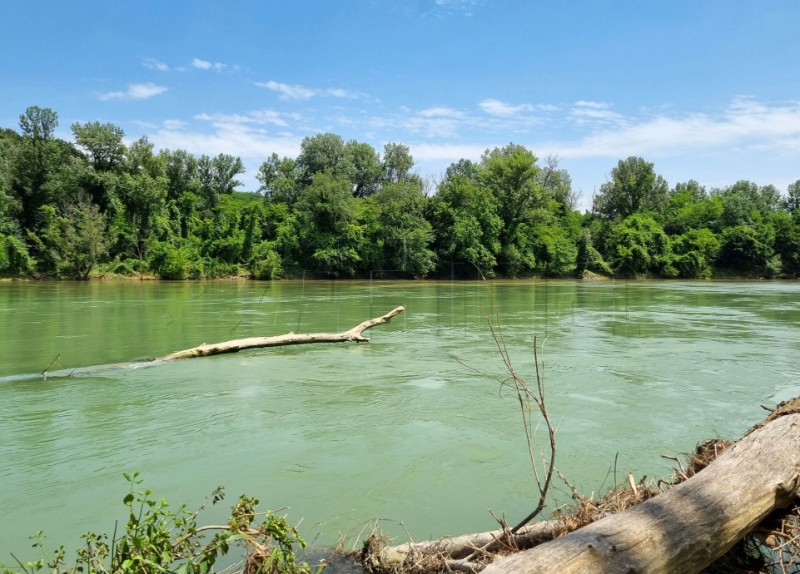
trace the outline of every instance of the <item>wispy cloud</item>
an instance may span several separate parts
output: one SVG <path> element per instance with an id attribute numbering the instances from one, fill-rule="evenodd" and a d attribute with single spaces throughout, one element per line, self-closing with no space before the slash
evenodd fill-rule
<path id="1" fill-rule="evenodd" d="M 533 112 L 533 106 L 529 104 L 512 105 L 496 99 L 487 99 L 480 102 L 479 107 L 485 112 L 491 115 L 506 117 L 515 115 L 520 113 Z"/>
<path id="2" fill-rule="evenodd" d="M 581 100 L 576 102 L 572 107 L 569 113 L 569 117 L 579 126 L 587 126 L 593 124 L 602 124 L 606 125 L 610 124 L 619 125 L 624 124 L 625 119 L 623 115 L 614 111 L 611 104 L 605 102 L 601 102 Z"/>
<path id="3" fill-rule="evenodd" d="M 199 69 L 206 70 L 212 70 L 221 71 L 229 67 L 229 65 L 218 62 L 213 62 L 205 60 L 198 58 L 193 58 L 191 63 L 192 67 Z"/>
<path id="4" fill-rule="evenodd" d="M 148 99 L 161 94 L 167 91 L 167 87 L 151 83 L 137 83 L 135 84 L 129 84 L 127 91 L 118 91 L 105 93 L 100 95 L 99 99 L 104 101 L 113 100 L 139 100 Z"/>
<path id="5" fill-rule="evenodd" d="M 278 93 L 281 100 L 308 100 L 316 95 L 319 91 L 299 85 L 294 85 L 272 81 L 266 82 L 256 82 L 255 85 L 259 87 L 265 88 Z"/>
<path id="6" fill-rule="evenodd" d="M 233 126 L 252 125 L 256 126 L 269 125 L 280 127 L 289 127 L 289 121 L 299 121 L 301 118 L 300 114 L 294 113 L 285 114 L 272 110 L 266 109 L 248 112 L 244 114 L 222 114 L 218 113 L 212 114 L 205 113 L 196 115 L 193 119 L 211 122 L 214 126 L 225 128 L 230 128 Z"/>
<path id="7" fill-rule="evenodd" d="M 675 116 L 659 115 L 643 118 L 625 117 L 610 111 L 605 105 L 589 105 L 585 102 L 575 108 L 582 108 L 587 117 L 611 124 L 604 127 L 598 127 L 577 141 L 555 144 L 557 153 L 566 157 L 623 157 L 627 155 L 638 155 L 673 156 L 734 146 L 763 149 L 773 149 L 784 152 L 788 149 L 800 150 L 800 102 L 793 102 L 771 106 L 750 98 L 737 98 L 719 114 L 691 113 Z M 573 108 L 571 115 L 575 117 Z"/>
<path id="8" fill-rule="evenodd" d="M 461 13 L 467 16 L 472 16 L 474 8 L 482 4 L 483 0 L 435 0 L 434 4 L 439 10 L 443 10 L 450 13 L 455 13 L 453 12 Z"/>
<path id="9" fill-rule="evenodd" d="M 165 72 L 170 71 L 169 65 L 165 63 L 154 58 L 146 58 L 143 62 L 143 66 L 149 69 Z"/>
<path id="10" fill-rule="evenodd" d="M 318 96 L 351 99 L 366 99 L 365 95 L 338 88 L 330 88 L 326 89 L 312 88 L 296 84 L 289 84 L 271 80 L 266 82 L 255 82 L 255 85 L 278 93 L 280 99 L 285 101 L 296 100 L 305 101 Z"/>
<path id="11" fill-rule="evenodd" d="M 558 106 L 547 104 L 534 104 L 526 103 L 513 105 L 496 99 L 490 98 L 484 100 L 479 103 L 479 107 L 486 113 L 493 116 L 504 117 L 508 117 L 517 116 L 521 114 L 529 114 L 535 112 L 553 112 L 559 110 Z"/>

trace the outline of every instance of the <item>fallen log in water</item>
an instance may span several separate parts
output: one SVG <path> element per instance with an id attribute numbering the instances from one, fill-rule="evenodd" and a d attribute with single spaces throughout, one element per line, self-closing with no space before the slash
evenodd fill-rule
<path id="1" fill-rule="evenodd" d="M 618 513 L 609 515 L 573 531 L 559 520 L 547 521 L 536 527 L 544 541 L 530 549 L 508 554 L 517 545 L 509 530 L 371 550 L 365 544 L 365 565 L 373 571 L 414 572 L 428 571 L 467 570 L 484 574 L 537 573 L 637 573 L 697 573 L 726 553 L 773 512 L 796 504 L 800 495 L 800 402 L 799 398 L 781 404 L 766 420 L 752 428 L 745 437 L 727 449 L 701 471 L 660 494 Z M 484 568 L 491 545 L 505 554 Z M 793 533 L 782 538 L 792 539 Z"/>
<path id="2" fill-rule="evenodd" d="M 254 337 L 231 340 L 219 343 L 209 344 L 204 343 L 196 347 L 171 353 L 150 360 L 154 362 L 168 361 L 179 359 L 202 357 L 230 353 L 234 353 L 247 349 L 318 343 L 369 342 L 368 338 L 364 336 L 363 332 L 375 326 L 387 323 L 394 317 L 404 311 L 404 307 L 400 306 L 381 316 L 362 322 L 349 330 L 337 333 L 324 333 L 296 334 L 292 332 L 283 335 L 264 337 Z"/>

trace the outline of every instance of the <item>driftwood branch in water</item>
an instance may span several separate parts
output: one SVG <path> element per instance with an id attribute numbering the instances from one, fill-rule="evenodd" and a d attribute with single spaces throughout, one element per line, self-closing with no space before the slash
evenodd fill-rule
<path id="1" fill-rule="evenodd" d="M 583 573 L 696 573 L 724 554 L 772 512 L 790 506 L 800 496 L 800 414 L 796 412 L 770 421 L 746 436 L 699 473 L 659 495 L 618 514 L 611 515 L 562 537 L 522 552 L 499 559 L 484 570 L 484 574 L 526 573 L 530 574 L 556 572 L 560 574 Z"/>
<path id="2" fill-rule="evenodd" d="M 202 344 L 196 347 L 176 352 L 153 359 L 151 361 L 166 361 L 189 358 L 202 357 L 230 353 L 235 353 L 241 350 L 259 348 L 317 343 L 364 342 L 369 342 L 368 338 L 364 336 L 363 332 L 375 326 L 387 323 L 394 317 L 404 311 L 404 307 L 400 306 L 381 316 L 363 322 L 347 331 L 336 333 L 324 333 L 296 334 L 292 332 L 282 335 L 266 337 L 252 337 L 233 340 L 212 344 Z"/>

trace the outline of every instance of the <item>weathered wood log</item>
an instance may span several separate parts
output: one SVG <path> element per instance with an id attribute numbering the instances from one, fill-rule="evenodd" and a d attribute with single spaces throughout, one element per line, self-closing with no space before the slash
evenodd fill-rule
<path id="1" fill-rule="evenodd" d="M 400 571 L 405 573 L 454 570 L 471 571 L 481 567 L 483 563 L 466 560 L 470 555 L 475 554 L 480 558 L 488 553 L 514 546 L 526 548 L 544 540 L 550 540 L 566 529 L 563 520 L 556 519 L 532 523 L 522 528 L 512 536 L 508 530 L 498 530 L 452 537 L 446 537 L 432 541 L 410 542 L 394 546 L 385 546 L 377 539 L 366 541 L 361 563 L 370 570 L 383 572 Z"/>
<path id="2" fill-rule="evenodd" d="M 190 358 L 201 357 L 230 353 L 234 353 L 247 349 L 318 343 L 369 342 L 368 338 L 364 336 L 363 332 L 371 328 L 388 322 L 394 317 L 404 311 L 404 307 L 400 306 L 381 316 L 363 322 L 347 331 L 336 333 L 322 333 L 300 334 L 290 333 L 276 336 L 244 338 L 211 344 L 204 343 L 199 346 L 151 359 L 152 362 L 159 362 Z"/>
<path id="3" fill-rule="evenodd" d="M 522 552 L 498 559 L 483 570 L 483 574 L 527 573 L 637 573 L 696 573 L 724 554 L 774 510 L 788 507 L 800 494 L 800 416 L 795 408 L 757 428 L 729 449 L 702 471 L 667 491 L 623 512 L 611 515 L 562 537 Z"/>

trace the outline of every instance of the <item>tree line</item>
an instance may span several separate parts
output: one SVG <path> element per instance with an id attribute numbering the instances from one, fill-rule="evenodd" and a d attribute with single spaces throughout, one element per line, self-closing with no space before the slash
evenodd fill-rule
<path id="1" fill-rule="evenodd" d="M 106 122 L 73 123 L 73 142 L 54 137 L 59 115 L 51 109 L 32 106 L 20 115 L 18 129 L 0 129 L 0 276 L 81 279 L 107 274 L 175 279 L 245 276 L 261 279 L 299 276 L 307 271 L 326 277 L 506 276 L 579 277 L 588 274 L 674 278 L 741 277 L 796 277 L 800 271 L 800 180 L 788 186 L 785 194 L 773 186 L 740 181 L 724 188 L 707 189 L 694 180 L 671 186 L 640 156 L 620 160 L 592 200 L 592 210 L 580 214 L 568 174 L 553 156 L 542 161 L 524 146 L 513 144 L 487 150 L 478 162 L 463 159 L 450 165 L 435 184 L 418 176 L 408 146 L 389 142 L 380 154 L 371 145 L 325 133 L 304 138 L 297 158 L 270 156 L 258 168 L 258 191 L 241 191 L 242 159 L 226 154 L 198 157 L 182 149 L 156 151 L 145 136 L 127 145 L 123 129 Z"/>

